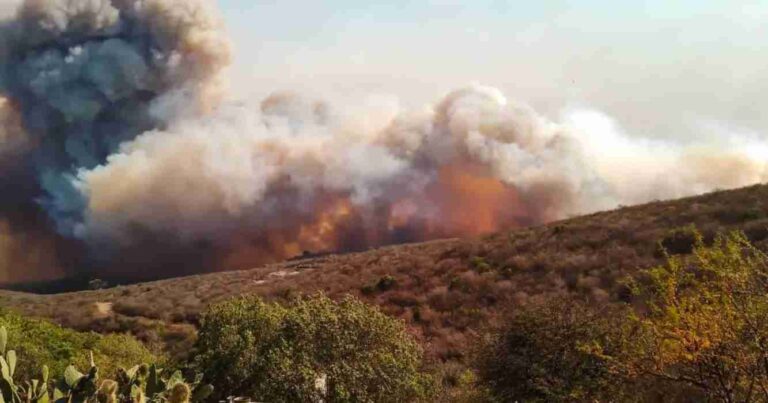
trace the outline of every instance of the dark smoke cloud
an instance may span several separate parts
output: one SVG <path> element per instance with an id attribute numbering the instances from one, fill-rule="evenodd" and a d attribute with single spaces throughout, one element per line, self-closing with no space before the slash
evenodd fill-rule
<path id="1" fill-rule="evenodd" d="M 729 143 L 688 147 L 661 141 L 641 141 L 626 136 L 612 119 L 596 111 L 571 110 L 555 123 L 489 87 L 473 86 L 450 94 L 430 108 L 402 111 L 396 102 L 380 105 L 348 107 L 310 100 L 300 94 L 277 93 L 262 101 L 231 101 L 221 94 L 221 71 L 228 63 L 228 46 L 215 13 L 204 0 L 26 0 L 0 28 L 0 166 L 2 173 L 0 203 L 0 242 L 10 251 L 19 237 L 34 238 L 40 250 L 50 252 L 29 266 L 54 267 L 49 274 L 93 269 L 140 278 L 205 270 L 241 268 L 310 251 L 355 250 L 382 244 L 480 233 L 543 222 L 615 206 L 768 180 L 768 153 L 760 141 L 736 136 Z M 29 278 L 5 269 L 8 279 Z"/>
<path id="2" fill-rule="evenodd" d="M 226 61 L 226 41 L 220 40 L 215 22 L 197 1 L 107 0 L 28 0 L 18 10 L 16 18 L 0 26 L 2 42 L 0 57 L 0 91 L 19 108 L 26 131 L 38 144 L 31 158 L 42 190 L 39 201 L 56 223 L 60 233 L 70 236 L 75 235 L 86 202 L 72 185 L 72 178 L 77 169 L 91 169 L 106 161 L 106 157 L 116 151 L 119 145 L 145 131 L 163 125 L 165 116 L 153 112 L 157 104 L 177 93 L 184 93 L 194 98 Z"/>
<path id="3" fill-rule="evenodd" d="M 228 43 L 222 35 L 219 22 L 204 1 L 180 0 L 27 0 L 18 4 L 13 17 L 0 24 L 0 142 L 0 167 L 4 168 L 3 191 L 15 200 L 11 203 L 0 201 L 7 211 L 43 209 L 58 233 L 45 238 L 67 237 L 78 238 L 87 202 L 73 181 L 78 170 L 96 168 L 123 143 L 148 130 L 164 126 L 176 100 L 183 97 L 187 107 L 205 108 L 217 86 L 216 75 L 228 63 Z"/>

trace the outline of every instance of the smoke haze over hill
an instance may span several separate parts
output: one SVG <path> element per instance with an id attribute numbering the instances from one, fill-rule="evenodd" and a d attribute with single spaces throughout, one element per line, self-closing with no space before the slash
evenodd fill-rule
<path id="1" fill-rule="evenodd" d="M 473 85 L 453 92 L 423 109 L 405 110 L 396 99 L 382 98 L 352 106 L 313 98 L 300 93 L 277 92 L 265 99 L 237 99 L 228 95 L 225 73 L 230 57 L 227 35 L 210 2 L 198 0 L 25 0 L 0 27 L 0 263 L 1 281 L 17 281 L 55 277 L 83 270 L 141 277 L 241 268 L 298 255 L 303 251 L 358 250 L 377 245 L 488 233 L 500 229 L 531 225 L 617 206 L 768 181 L 768 149 L 764 135 L 724 131 L 718 139 L 689 144 L 629 137 L 615 120 L 597 110 L 571 108 L 552 120 L 493 88 Z M 248 82 L 231 82 L 230 86 L 248 86 Z M 15 259 L 23 245 L 25 259 Z"/>

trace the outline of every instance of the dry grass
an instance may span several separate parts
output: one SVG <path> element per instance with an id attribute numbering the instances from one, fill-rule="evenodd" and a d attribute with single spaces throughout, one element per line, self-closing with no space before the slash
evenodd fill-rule
<path id="1" fill-rule="evenodd" d="M 67 326 L 103 332 L 129 331 L 153 344 L 169 347 L 174 355 L 186 352 L 194 337 L 194 329 L 199 313 L 209 304 L 242 294 L 256 293 L 270 299 L 283 299 L 295 294 L 322 291 L 333 297 L 351 293 L 380 306 L 389 314 L 403 319 L 424 343 L 431 357 L 442 360 L 463 359 L 484 327 L 494 324 L 502 312 L 533 300 L 566 293 L 581 293 L 597 300 L 620 299 L 624 291 L 620 281 L 638 269 L 657 264 L 662 256 L 658 244 L 661 239 L 671 252 L 685 252 L 687 248 L 685 236 L 674 230 L 694 223 L 707 237 L 724 230 L 741 229 L 761 248 L 768 249 L 768 186 L 764 185 L 669 202 L 659 202 L 581 217 L 544 226 L 501 233 L 479 239 L 449 240 L 383 248 L 355 254 L 325 256 L 320 258 L 276 264 L 247 271 L 209 274 L 95 291 L 45 296 L 0 291 L 1 302 L 26 314 L 51 318 Z M 111 303 L 111 310 L 95 309 Z"/>

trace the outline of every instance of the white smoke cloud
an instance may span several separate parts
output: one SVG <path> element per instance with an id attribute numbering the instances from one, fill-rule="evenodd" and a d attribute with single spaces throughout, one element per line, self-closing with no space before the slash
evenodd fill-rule
<path id="1" fill-rule="evenodd" d="M 614 189 L 616 202 L 623 204 L 634 204 L 659 199 L 677 198 L 719 189 L 733 188 L 761 182 L 768 180 L 768 159 L 765 152 L 765 142 L 758 137 L 720 128 L 715 136 L 702 135 L 702 141 L 685 143 L 655 138 L 651 139 L 628 135 L 614 119 L 600 112 L 591 110 L 572 110 L 565 113 L 564 120 L 571 128 L 579 133 L 588 157 L 599 176 Z"/>
<path id="2" fill-rule="evenodd" d="M 523 105 L 508 101 L 498 90 L 477 86 L 454 92 L 426 112 L 359 110 L 354 114 L 336 112 L 342 108 L 286 95 L 274 95 L 259 106 L 251 104 L 225 105 L 207 118 L 181 119 L 166 130 L 149 132 L 126 144 L 102 166 L 78 173 L 79 187 L 87 195 L 88 209 L 82 233 L 128 240 L 130 227 L 137 224 L 153 230 L 180 234 L 185 239 L 214 238 L 243 227 L 266 231 L 286 225 L 287 216 L 313 218 L 317 213 L 313 205 L 326 193 L 348 194 L 358 209 L 373 210 L 374 200 L 392 206 L 405 199 L 415 201 L 417 214 L 432 215 L 427 189 L 438 180 L 438 174 L 444 167 L 482 167 L 486 176 L 517 189 L 535 223 L 632 203 L 689 195 L 718 188 L 730 188 L 768 180 L 768 159 L 750 152 L 750 142 L 726 151 L 704 143 L 691 146 L 627 136 L 616 122 L 598 111 L 574 110 L 565 113 L 562 122 L 551 122 Z M 391 116 L 372 124 L 367 116 Z"/>
<path id="3" fill-rule="evenodd" d="M 269 227 L 271 221 L 283 219 L 271 216 L 280 200 L 283 182 L 298 193 L 292 210 L 297 214 L 312 210 L 311 202 L 320 191 L 349 192 L 360 204 L 380 195 L 383 190 L 379 185 L 401 175 L 408 167 L 384 148 L 355 137 L 357 133 L 347 132 L 342 123 L 316 113 L 323 108 L 292 98 L 275 97 L 265 102 L 262 108 L 251 105 L 235 105 L 221 108 L 214 116 L 177 122 L 171 130 L 148 132 L 121 148 L 120 153 L 110 156 L 106 165 L 79 174 L 81 188 L 88 195 L 90 220 L 87 229 L 119 231 L 129 224 L 137 223 L 156 231 L 171 231 L 186 239 L 210 236 L 245 225 Z"/>

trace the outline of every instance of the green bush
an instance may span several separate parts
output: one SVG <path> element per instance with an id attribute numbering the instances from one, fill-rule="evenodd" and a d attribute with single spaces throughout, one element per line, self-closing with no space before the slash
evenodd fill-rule
<path id="1" fill-rule="evenodd" d="M 479 390 L 486 390 L 493 401 L 506 402 L 522 401 L 535 402 L 597 401 L 619 399 L 616 394 L 623 385 L 622 380 L 618 375 L 612 360 L 623 351 L 620 325 L 612 319 L 621 317 L 608 309 L 596 310 L 581 302 L 569 299 L 557 299 L 544 304 L 527 307 L 515 313 L 498 333 L 489 338 L 476 357 Z"/>
<path id="2" fill-rule="evenodd" d="M 392 289 L 397 285 L 397 281 L 393 276 L 387 275 L 370 284 L 366 285 L 361 288 L 361 292 L 365 295 L 371 295 L 377 292 L 383 292 L 388 291 Z"/>
<path id="3" fill-rule="evenodd" d="M 7 327 L 0 326 L 0 402 L 19 403 L 48 403 L 52 401 L 58 403 L 114 403 L 121 402 L 144 403 L 202 403 L 214 392 L 211 385 L 201 383 L 202 375 L 195 376 L 194 381 L 187 383 L 180 371 L 164 371 L 155 365 L 141 364 L 127 370 L 121 368 L 116 371 L 116 380 L 100 380 L 99 371 L 92 353 L 88 354 L 88 372 L 82 373 L 73 365 L 67 366 L 62 375 L 57 379 L 51 380 L 48 365 L 42 365 L 39 369 L 39 377 L 29 378 L 22 378 L 17 371 L 19 360 L 15 349 L 9 348 Z M 163 375 L 170 372 L 170 376 Z"/>
<path id="4" fill-rule="evenodd" d="M 113 376 L 118 367 L 132 365 L 137 362 L 157 362 L 159 358 L 154 355 L 136 339 L 127 335 L 108 335 L 104 336 L 91 332 L 85 333 L 63 328 L 47 321 L 25 318 L 12 312 L 0 311 L 0 326 L 7 327 L 9 343 L 19 355 L 17 372 L 21 378 L 31 378 L 39 375 L 39 369 L 44 364 L 49 367 L 52 377 L 59 377 L 70 364 L 86 367 L 86 359 L 88 351 L 92 351 L 96 362 L 104 375 Z"/>
<path id="5" fill-rule="evenodd" d="M 751 244 L 744 234 L 737 232 L 718 236 L 711 245 L 706 245 L 700 233 L 694 232 L 694 247 L 692 256 L 671 256 L 664 265 L 645 270 L 631 285 L 635 295 L 645 308 L 644 315 L 634 318 L 637 327 L 633 339 L 639 355 L 628 366 L 634 373 L 645 373 L 681 388 L 687 386 L 706 398 L 699 400 L 733 402 L 768 401 L 768 281 L 768 255 Z"/>
<path id="6" fill-rule="evenodd" d="M 700 233 L 690 226 L 678 245 L 692 248 L 689 255 L 669 255 L 665 264 L 643 271 L 627 282 L 633 309 L 628 306 L 599 309 L 573 300 L 557 300 L 521 309 L 496 336 L 491 338 L 477 359 L 478 391 L 487 391 L 494 401 L 599 401 L 682 402 L 701 401 L 724 402 L 768 402 L 768 255 L 751 244 L 744 234 L 737 232 L 717 236 L 708 245 Z"/>
<path id="7" fill-rule="evenodd" d="M 397 402 L 417 400 L 428 396 L 432 389 L 432 378 L 421 372 L 422 350 L 408 334 L 403 323 L 390 317 L 352 297 L 348 297 L 337 303 L 322 295 L 312 297 L 298 297 L 286 306 L 265 302 L 257 297 L 244 297 L 211 307 L 202 317 L 196 353 L 192 366 L 204 374 L 206 380 L 214 385 L 218 391 L 226 391 L 230 394 L 249 396 L 272 402 L 316 401 L 335 402 Z"/>

